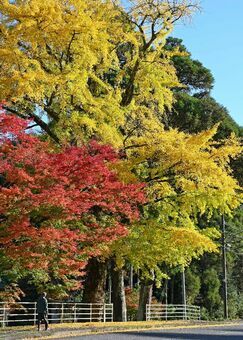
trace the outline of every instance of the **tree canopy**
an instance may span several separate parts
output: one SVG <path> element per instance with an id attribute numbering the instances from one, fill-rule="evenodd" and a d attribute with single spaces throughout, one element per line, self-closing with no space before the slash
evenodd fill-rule
<path id="1" fill-rule="evenodd" d="M 165 106 L 170 107 L 172 102 L 171 88 L 178 84 L 174 68 L 169 59 L 173 53 L 163 48 L 166 36 L 171 30 L 174 22 L 183 16 L 188 15 L 194 10 L 193 1 L 132 1 L 129 10 L 125 11 L 117 2 L 94 0 L 90 1 L 78 0 L 63 1 L 55 0 L 45 2 L 38 0 L 10 2 L 6 0 L 0 3 L 1 22 L 0 27 L 1 31 L 0 50 L 2 58 L 0 73 L 1 99 L 8 100 L 4 108 L 22 117 L 30 117 L 55 141 L 76 139 L 85 140 L 93 136 L 99 136 L 103 141 L 119 145 L 123 139 L 123 135 L 130 135 L 132 130 L 138 130 L 139 126 L 154 128 L 161 125 L 156 114 L 156 110 L 163 111 Z"/>
<path id="2" fill-rule="evenodd" d="M 83 274 L 83 270 L 89 257 L 99 255 L 116 239 L 125 236 L 128 232 L 126 225 L 129 221 L 137 220 L 139 216 L 137 205 L 144 202 L 143 185 L 139 184 L 124 184 L 119 181 L 115 172 L 109 169 L 108 162 L 116 163 L 118 156 L 110 146 L 101 145 L 96 142 L 91 142 L 85 147 L 68 147 L 61 149 L 57 149 L 24 131 L 27 126 L 27 122 L 17 117 L 1 114 L 0 121 L 0 218 L 1 225 L 0 236 L 1 253 L 11 261 L 12 265 L 21 275 L 26 269 L 30 272 L 37 273 L 41 283 L 50 281 L 54 279 L 70 286 L 80 284 L 80 278 Z"/>

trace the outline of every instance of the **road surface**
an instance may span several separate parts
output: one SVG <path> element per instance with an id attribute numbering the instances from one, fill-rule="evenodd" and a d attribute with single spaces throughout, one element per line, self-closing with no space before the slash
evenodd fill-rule
<path id="1" fill-rule="evenodd" d="M 214 327 L 216 326 L 205 327 L 205 326 L 194 328 L 188 328 L 164 329 L 156 330 L 136 331 L 105 334 L 89 335 L 80 336 L 74 337 L 66 337 L 65 340 L 69 339 L 70 340 L 131 340 L 143 340 L 174 339 L 199 340 L 243 340 L 243 322 L 237 324 L 220 326 Z"/>

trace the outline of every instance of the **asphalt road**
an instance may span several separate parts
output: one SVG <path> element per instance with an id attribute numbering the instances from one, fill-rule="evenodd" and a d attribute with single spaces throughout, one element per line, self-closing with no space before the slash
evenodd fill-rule
<path id="1" fill-rule="evenodd" d="M 107 334 L 80 336 L 82 337 L 76 337 L 64 338 L 71 340 L 71 339 L 76 340 L 78 339 L 83 340 L 142 340 L 175 339 L 181 339 L 192 340 L 196 339 L 209 340 L 243 340 L 243 322 L 236 325 L 227 325 L 218 327 L 196 328 L 189 328 L 167 329 L 159 330 L 137 331 L 126 332 Z"/>

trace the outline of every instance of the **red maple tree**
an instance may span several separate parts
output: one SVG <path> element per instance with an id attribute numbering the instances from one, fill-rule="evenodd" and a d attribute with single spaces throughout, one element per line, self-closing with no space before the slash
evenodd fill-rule
<path id="1" fill-rule="evenodd" d="M 101 145 L 95 141 L 85 146 L 54 147 L 47 142 L 41 141 L 37 136 L 25 131 L 29 122 L 15 116 L 1 112 L 0 118 L 0 247 L 3 254 L 29 270 L 40 267 L 64 280 L 82 275 L 87 259 L 91 256 L 99 255 L 103 245 L 127 234 L 126 223 L 139 217 L 138 204 L 145 202 L 142 184 L 124 184 L 118 180 L 117 174 L 108 167 L 109 163 L 118 161 L 118 154 L 109 145 Z"/>

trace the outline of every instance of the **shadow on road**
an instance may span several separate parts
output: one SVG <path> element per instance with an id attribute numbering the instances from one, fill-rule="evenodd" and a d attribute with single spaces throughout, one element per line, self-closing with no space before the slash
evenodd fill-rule
<path id="1" fill-rule="evenodd" d="M 188 340 L 192 339 L 203 340 L 218 340 L 222 339 L 224 340 L 228 339 L 237 340 L 242 340 L 243 338 L 243 334 L 241 335 L 233 334 L 233 333 L 229 335 L 219 334 L 201 334 L 187 333 L 189 334 L 177 332 L 179 333 L 162 332 L 158 333 L 159 332 L 143 332 L 142 334 L 137 332 L 130 332 L 127 334 L 131 335 L 139 337 L 138 338 L 142 336 L 143 339 L 152 337 L 153 338 L 157 338 L 178 339 L 184 339 Z M 236 330 L 229 330 L 232 331 L 238 331 Z"/>

